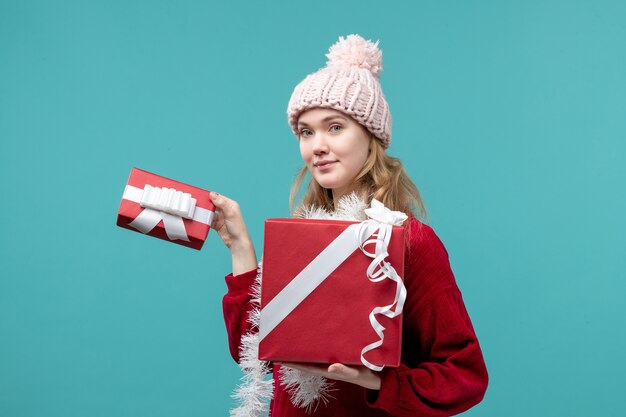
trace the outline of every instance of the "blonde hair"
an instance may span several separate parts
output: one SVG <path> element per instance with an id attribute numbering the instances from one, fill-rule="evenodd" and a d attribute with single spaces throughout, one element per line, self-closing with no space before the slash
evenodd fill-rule
<path id="1" fill-rule="evenodd" d="M 401 211 L 418 219 L 428 224 L 428 216 L 425 206 L 418 189 L 406 172 L 401 161 L 397 158 L 389 156 L 380 140 L 371 135 L 370 142 L 370 153 L 363 167 L 355 179 L 357 183 L 356 190 L 366 193 L 368 203 L 374 198 L 380 201 L 388 208 L 395 211 Z M 306 165 L 298 171 L 290 193 L 290 210 L 293 216 L 301 207 L 318 206 L 330 211 L 334 210 L 334 203 L 331 189 L 322 188 L 314 179 L 310 178 L 305 194 L 295 210 L 293 209 L 296 196 L 308 171 Z"/>

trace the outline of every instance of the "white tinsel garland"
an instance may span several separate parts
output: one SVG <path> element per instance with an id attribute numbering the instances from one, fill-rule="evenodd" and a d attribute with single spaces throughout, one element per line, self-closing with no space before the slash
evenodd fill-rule
<path id="1" fill-rule="evenodd" d="M 268 362 L 258 360 L 258 348 L 259 344 L 258 329 L 260 314 L 260 286 L 262 274 L 262 263 L 259 264 L 255 281 L 252 287 L 251 302 L 252 308 L 248 319 L 251 325 L 251 330 L 241 338 L 239 367 L 244 371 L 240 384 L 232 395 L 239 405 L 230 411 L 230 417 L 254 417 L 267 415 L 269 410 L 269 403 L 273 396 L 273 381 L 269 375 L 271 371 Z"/>
<path id="2" fill-rule="evenodd" d="M 258 348 L 259 344 L 258 329 L 260 318 L 261 285 L 262 277 L 262 261 L 258 267 L 256 279 L 251 289 L 251 310 L 249 320 L 252 329 L 241 338 L 239 365 L 244 374 L 241 379 L 241 383 L 232 395 L 239 405 L 230 411 L 230 417 L 260 417 L 268 414 L 270 402 L 273 396 L 273 384 L 269 362 L 258 360 Z M 286 367 L 280 367 L 280 381 L 290 395 L 292 404 L 297 407 L 305 408 L 308 413 L 315 410 L 321 403 L 327 404 L 332 397 L 330 393 L 333 389 L 333 383 L 326 378 Z M 366 219 L 364 211 L 369 205 L 355 193 L 340 198 L 336 211 L 331 212 L 319 207 L 308 207 L 301 210 L 297 216 L 302 218 L 362 221 Z"/>
<path id="3" fill-rule="evenodd" d="M 330 392 L 335 390 L 333 382 L 321 376 L 286 367 L 280 367 L 280 383 L 285 386 L 285 390 L 291 394 L 291 401 L 294 406 L 305 409 L 308 414 L 316 410 L 320 403 L 327 405 L 332 396 Z"/>

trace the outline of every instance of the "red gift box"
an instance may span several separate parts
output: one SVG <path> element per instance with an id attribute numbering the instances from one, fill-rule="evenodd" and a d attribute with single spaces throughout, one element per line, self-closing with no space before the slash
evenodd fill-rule
<path id="1" fill-rule="evenodd" d="M 368 280 L 367 271 L 372 261 L 353 241 L 355 232 L 362 223 L 332 220 L 292 219 L 269 219 L 265 223 L 261 304 L 259 359 L 272 361 L 321 363 L 325 364 L 337 362 L 350 365 L 373 364 L 377 367 L 384 366 L 398 367 L 400 363 L 402 328 L 402 315 L 390 318 L 377 314 L 376 319 L 384 328 L 384 340 L 381 346 L 366 352 L 361 356 L 363 348 L 380 339 L 370 322 L 370 314 L 374 308 L 384 306 L 391 307 L 397 294 L 404 286 L 400 279 L 404 272 L 404 227 L 388 226 L 391 236 L 387 249 L 389 254 L 386 260 L 397 271 L 398 284 L 390 279 L 374 282 Z M 377 228 L 370 225 L 365 237 L 370 237 Z M 373 253 L 375 244 L 368 243 L 364 249 Z"/>
<path id="2" fill-rule="evenodd" d="M 207 237 L 215 208 L 209 197 L 209 191 L 160 176 L 137 168 L 132 168 L 118 212 L 117 222 L 118 226 L 192 248 L 200 250 Z"/>

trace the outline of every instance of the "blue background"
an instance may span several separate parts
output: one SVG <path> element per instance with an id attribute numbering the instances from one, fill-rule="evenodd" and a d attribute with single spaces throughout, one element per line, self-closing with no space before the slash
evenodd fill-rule
<path id="1" fill-rule="evenodd" d="M 191 416 L 226 415 L 240 372 L 228 351 L 220 304 L 231 257 L 214 231 L 200 252 L 115 227 L 116 213 L 127 176 L 133 166 L 222 193 L 240 202 L 258 253 L 262 247 L 263 219 L 288 216 L 288 190 L 301 163 L 297 146 L 286 122 L 285 110 L 292 88 L 307 74 L 324 65 L 326 49 L 342 35 L 353 33 L 381 40 L 385 69 L 380 78 L 394 118 L 391 154 L 400 157 L 423 194 L 432 225 L 449 250 L 451 263 L 483 348 L 491 379 L 485 399 L 467 416 L 616 416 L 625 410 L 624 382 L 626 229 L 624 183 L 626 179 L 626 3 L 619 1 L 559 1 L 317 2 L 23 1 L 0 1 L 0 308 L 0 416 Z"/>

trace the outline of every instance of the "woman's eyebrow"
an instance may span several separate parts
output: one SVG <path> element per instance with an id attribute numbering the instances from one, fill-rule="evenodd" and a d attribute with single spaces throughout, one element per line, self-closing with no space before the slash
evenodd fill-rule
<path id="1" fill-rule="evenodd" d="M 347 118 L 341 115 L 330 115 L 332 116 L 328 116 L 323 119 L 322 118 L 322 122 L 327 122 L 329 121 L 337 118 L 342 119 L 346 121 L 348 120 Z M 298 121 L 298 126 L 309 126 L 306 122 L 300 121 Z"/>

